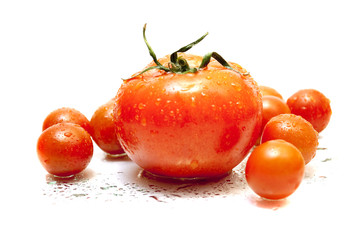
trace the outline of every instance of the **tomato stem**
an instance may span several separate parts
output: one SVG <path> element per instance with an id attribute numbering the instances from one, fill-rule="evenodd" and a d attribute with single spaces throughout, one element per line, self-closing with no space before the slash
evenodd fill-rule
<path id="1" fill-rule="evenodd" d="M 194 73 L 204 68 L 206 68 L 212 57 L 221 64 L 221 65 L 242 75 L 247 75 L 250 73 L 242 73 L 232 68 L 231 66 L 222 56 L 215 52 L 208 53 L 204 56 L 200 65 L 198 68 L 191 68 L 185 58 L 181 56 L 178 56 L 178 53 L 187 51 L 200 42 L 208 35 L 208 32 L 195 41 L 181 48 L 174 52 L 170 56 L 170 62 L 168 63 L 168 67 L 162 65 L 158 60 L 153 50 L 147 40 L 145 32 L 146 32 L 146 28 L 147 24 L 144 24 L 143 31 L 143 38 L 146 45 L 148 49 L 149 53 L 153 60 L 156 65 L 145 69 L 135 76 L 131 77 L 133 78 L 138 76 L 150 70 L 154 69 L 158 69 L 162 70 L 166 72 L 170 72 L 178 74 Z M 130 79 L 124 79 L 125 81 Z"/>

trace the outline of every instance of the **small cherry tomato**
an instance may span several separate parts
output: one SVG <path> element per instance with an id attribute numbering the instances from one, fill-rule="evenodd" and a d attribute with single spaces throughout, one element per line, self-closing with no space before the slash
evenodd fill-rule
<path id="1" fill-rule="evenodd" d="M 89 134 L 90 132 L 90 124 L 88 119 L 79 111 L 75 109 L 66 107 L 64 107 L 55 110 L 48 115 L 45 119 L 43 123 L 43 131 L 49 127 L 58 123 L 67 122 L 77 124 L 84 128 Z"/>
<path id="2" fill-rule="evenodd" d="M 262 125 L 262 130 L 266 124 L 271 118 L 280 114 L 291 113 L 289 108 L 285 101 L 281 98 L 269 95 L 267 95 L 262 97 L 263 109 L 262 114 L 263 118 Z"/>
<path id="3" fill-rule="evenodd" d="M 276 90 L 273 88 L 266 86 L 261 86 L 263 85 L 259 86 L 261 94 L 263 95 L 261 96 L 273 96 L 277 97 L 281 99 L 283 99 L 282 95 Z"/>
<path id="4" fill-rule="evenodd" d="M 83 171 L 89 164 L 93 154 L 93 145 L 92 140 L 88 132 L 78 125 L 71 123 L 60 123 L 51 126 L 42 132 L 37 143 L 37 153 L 40 161 L 44 168 L 51 174 L 61 177 L 68 177 Z"/>
<path id="5" fill-rule="evenodd" d="M 299 91 L 294 94 L 289 98 L 288 97 L 287 103 L 292 113 L 301 116 L 305 119 L 311 123 L 316 131 L 320 132 L 326 128 L 331 118 L 332 112 L 329 99 L 319 91 L 312 89 L 305 89 Z"/>
<path id="6" fill-rule="evenodd" d="M 261 143 L 276 139 L 282 139 L 286 141 L 291 143 L 299 149 L 302 154 L 306 164 L 310 162 L 315 156 L 318 144 L 318 134 L 309 122 L 301 117 L 293 114 L 282 114 L 272 118 L 265 126 L 262 134 Z"/>
<path id="7" fill-rule="evenodd" d="M 98 108 L 94 113 L 90 121 L 91 135 L 96 144 L 105 152 L 109 154 L 120 154 L 125 153 L 121 146 L 117 138 L 115 129 L 115 125 L 113 119 L 113 113 L 114 99 L 111 99 L 110 101 L 103 105 Z"/>
<path id="8" fill-rule="evenodd" d="M 282 199 L 287 197 L 293 193 L 299 186 L 304 176 L 305 163 L 301 152 L 293 145 L 283 140 L 272 140 L 257 146 L 250 155 L 246 164 L 245 173 L 246 179 L 248 184 L 253 191 L 260 196 L 267 199 Z"/>

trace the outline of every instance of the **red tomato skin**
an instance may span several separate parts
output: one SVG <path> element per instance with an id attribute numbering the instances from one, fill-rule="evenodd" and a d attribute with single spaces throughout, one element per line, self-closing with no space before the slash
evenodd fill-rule
<path id="1" fill-rule="evenodd" d="M 285 101 L 278 97 L 267 95 L 262 97 L 263 109 L 263 111 L 262 116 L 263 114 L 262 129 L 263 129 L 267 122 L 273 117 L 282 114 L 291 113 L 291 112 L 288 106 Z"/>
<path id="2" fill-rule="evenodd" d="M 115 126 L 113 118 L 114 99 L 111 99 L 110 101 L 103 105 L 98 108 L 94 113 L 90 121 L 90 129 L 91 135 L 96 144 L 105 152 L 112 155 L 120 154 L 125 153 L 119 142 L 117 138 Z"/>
<path id="3" fill-rule="evenodd" d="M 310 162 L 314 158 L 316 154 L 318 143 L 318 133 L 309 122 L 300 116 L 292 114 L 281 114 L 272 118 L 266 125 L 263 130 L 261 141 L 263 143 L 272 140 L 278 139 L 282 139 L 292 144 L 298 148 L 302 154 L 306 164 Z"/>
<path id="4" fill-rule="evenodd" d="M 239 73 L 223 68 L 211 62 L 206 69 L 198 72 L 180 75 L 157 72 L 149 73 L 126 82 L 119 89 L 114 110 L 114 117 L 117 127 L 118 138 L 128 156 L 142 168 L 154 174 L 178 178 L 206 178 L 224 175 L 241 162 L 254 144 L 260 131 L 262 114 L 261 96 L 256 84 L 250 76 L 241 78 Z"/>
<path id="5" fill-rule="evenodd" d="M 332 112 L 330 104 L 330 100 L 324 95 L 320 92 L 314 89 L 304 89 L 299 91 L 294 94 L 289 98 L 288 97 L 287 103 L 292 113 L 301 116 L 312 124 L 315 130 L 319 132 L 323 131 L 327 126 L 331 118 Z"/>
<path id="6" fill-rule="evenodd" d="M 259 86 L 261 94 L 263 95 L 261 96 L 273 96 L 277 97 L 281 99 L 283 99 L 282 95 L 276 90 L 273 88 L 266 86 Z"/>
<path id="7" fill-rule="evenodd" d="M 43 123 L 43 131 L 49 127 L 58 123 L 67 122 L 77 124 L 84 128 L 89 134 L 90 132 L 90 123 L 88 119 L 79 111 L 75 109 L 67 107 L 63 107 L 55 110 L 48 115 L 45 119 Z"/>
<path id="8" fill-rule="evenodd" d="M 83 128 L 76 124 L 70 123 L 59 123 L 52 126 L 43 131 L 38 140 L 37 145 L 37 153 L 40 161 L 44 168 L 51 174 L 61 177 L 66 177 L 74 175 L 84 170 L 89 164 L 93 154 L 93 145 L 92 140 L 88 132 L 86 132 Z"/>
<path id="9" fill-rule="evenodd" d="M 294 193 L 301 183 L 304 176 L 305 166 L 304 160 L 300 151 L 293 145 L 283 140 L 272 140 L 256 147 L 250 155 L 246 163 L 245 174 L 247 182 L 250 187 L 255 193 L 264 198 L 275 200 L 282 199 L 287 197 Z"/>

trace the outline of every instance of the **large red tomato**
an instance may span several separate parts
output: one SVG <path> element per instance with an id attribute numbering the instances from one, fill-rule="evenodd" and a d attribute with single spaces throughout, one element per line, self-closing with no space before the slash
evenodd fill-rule
<path id="1" fill-rule="evenodd" d="M 241 162 L 255 143 L 259 135 L 262 119 L 262 106 L 261 95 L 257 85 L 250 75 L 243 68 L 236 64 L 230 64 L 235 70 L 229 69 L 212 59 L 208 65 L 193 72 L 184 73 L 168 72 L 158 68 L 150 70 L 125 81 L 121 86 L 116 97 L 114 112 L 114 118 L 117 130 L 117 134 L 122 146 L 130 158 L 140 166 L 151 173 L 164 176 L 182 178 L 204 178 L 224 175 Z M 178 54 L 177 60 L 182 61 L 192 69 L 201 65 L 202 57 L 186 54 Z M 169 66 L 171 55 L 155 61 L 164 66 Z"/>

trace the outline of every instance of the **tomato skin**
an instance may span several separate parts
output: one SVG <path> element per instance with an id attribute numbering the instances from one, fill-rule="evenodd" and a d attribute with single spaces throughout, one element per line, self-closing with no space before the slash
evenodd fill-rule
<path id="1" fill-rule="evenodd" d="M 261 143 L 276 139 L 282 139 L 292 144 L 298 148 L 302 154 L 306 164 L 312 160 L 316 154 L 318 143 L 318 134 L 309 122 L 301 117 L 293 114 L 282 114 L 272 118 L 264 127 L 262 136 Z"/>
<path id="2" fill-rule="evenodd" d="M 92 140 L 88 132 L 78 125 L 71 123 L 59 123 L 54 125 L 53 125 L 43 131 L 38 140 L 37 145 L 37 153 L 40 161 L 44 168 L 51 174 L 61 177 L 68 177 L 83 171 L 89 164 L 93 154 L 93 145 Z"/>
<path id="3" fill-rule="evenodd" d="M 116 131 L 114 122 L 113 117 L 114 99 L 112 99 L 105 104 L 99 107 L 94 113 L 90 121 L 90 129 L 91 135 L 96 144 L 105 152 L 112 155 L 120 154 L 125 153 L 119 142 L 116 135 Z"/>
<path id="4" fill-rule="evenodd" d="M 123 83 L 117 94 L 114 115 L 118 137 L 125 151 L 131 159 L 144 169 L 154 174 L 171 177 L 190 178 L 216 177 L 227 173 L 242 161 L 257 139 L 261 126 L 262 108 L 261 97 L 257 85 L 250 76 L 243 76 L 236 72 L 225 68 L 219 64 L 212 61 L 206 68 L 196 73 L 180 74 L 166 73 L 157 70 L 149 72 Z M 190 64 L 199 65 L 202 58 L 194 55 L 183 54 Z M 240 71 L 246 71 L 238 65 L 233 66 Z M 162 64 L 170 58 L 164 58 L 159 60 Z"/>
<path id="5" fill-rule="evenodd" d="M 84 128 L 89 134 L 90 132 L 90 123 L 88 119 L 79 111 L 75 109 L 67 107 L 63 107 L 55 110 L 48 115 L 45 119 L 43 123 L 43 131 L 49 127 L 58 123 L 66 122 L 73 123 L 77 124 Z"/>
<path id="6" fill-rule="evenodd" d="M 291 195 L 299 186 L 304 176 L 305 163 L 301 153 L 295 146 L 283 140 L 272 140 L 257 146 L 250 155 L 246 163 L 245 174 L 247 182 L 250 187 L 255 193 L 264 198 L 276 200 L 285 198 Z"/>
<path id="7" fill-rule="evenodd" d="M 263 108 L 263 112 L 262 114 L 263 118 L 262 125 L 262 130 L 266 124 L 271 118 L 280 114 L 291 113 L 291 112 L 288 106 L 284 100 L 278 97 L 276 97 L 271 95 L 267 95 L 262 97 Z"/>
<path id="8" fill-rule="evenodd" d="M 324 95 L 320 92 L 314 89 L 304 89 L 299 91 L 294 94 L 289 98 L 288 97 L 287 103 L 292 113 L 301 116 L 311 123 L 316 131 L 320 132 L 324 130 L 327 126 L 331 118 L 332 112 L 330 104 L 330 100 Z"/>
<path id="9" fill-rule="evenodd" d="M 261 86 L 263 85 L 259 86 L 261 94 L 263 95 L 261 96 L 273 96 L 277 97 L 281 99 L 283 99 L 282 95 L 276 90 L 273 88 L 266 86 Z"/>

